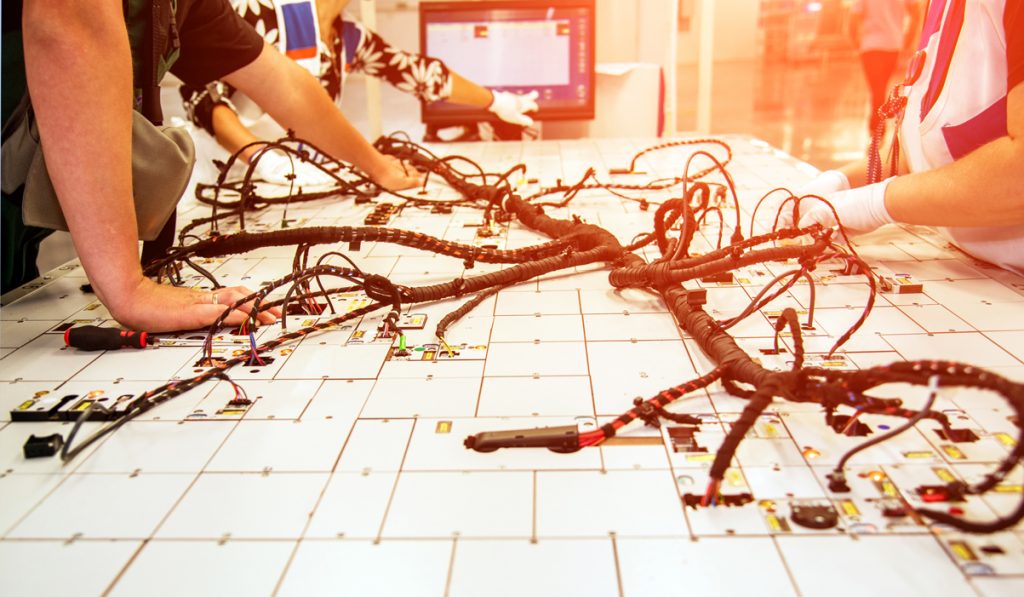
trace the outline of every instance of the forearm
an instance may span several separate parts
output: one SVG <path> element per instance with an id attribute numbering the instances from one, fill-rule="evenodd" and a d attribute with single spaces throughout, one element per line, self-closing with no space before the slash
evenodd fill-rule
<path id="1" fill-rule="evenodd" d="M 846 176 L 849 181 L 851 188 L 856 188 L 867 184 L 867 159 L 861 159 L 850 163 L 843 166 L 838 169 Z"/>
<path id="2" fill-rule="evenodd" d="M 381 167 L 382 157 L 342 114 L 316 80 L 300 67 L 269 46 L 266 46 L 256 61 L 225 77 L 226 82 L 247 94 L 282 126 L 295 131 L 298 136 L 311 142 L 336 158 L 353 164 L 371 175 Z M 274 80 L 274 85 L 266 85 L 267 80 Z"/>
<path id="3" fill-rule="evenodd" d="M 108 0 L 84 3 L 37 0 L 27 0 L 24 9 L 24 33 L 26 71 L 47 167 L 80 259 L 99 297 L 115 314 L 141 281 L 135 212 L 131 191 L 131 113 L 132 81 L 131 58 L 120 1 Z"/>
<path id="4" fill-rule="evenodd" d="M 260 140 L 243 124 L 236 113 L 229 107 L 223 104 L 219 104 L 212 109 L 212 120 L 215 137 L 219 144 L 230 153 L 233 154 L 244 147 L 246 148 L 240 156 L 247 161 L 259 150 L 260 146 L 247 146 Z"/>
<path id="5" fill-rule="evenodd" d="M 961 159 L 940 168 L 898 177 L 888 187 L 885 200 L 886 208 L 894 219 L 900 222 L 923 225 L 972 227 L 983 226 L 1000 226 L 1024 224 L 1024 138 L 1003 137 L 989 143 Z"/>
<path id="6" fill-rule="evenodd" d="M 491 91 L 463 77 L 454 71 L 449 71 L 452 78 L 452 92 L 449 101 L 456 103 L 484 108 L 490 106 L 493 100 L 493 96 Z"/>

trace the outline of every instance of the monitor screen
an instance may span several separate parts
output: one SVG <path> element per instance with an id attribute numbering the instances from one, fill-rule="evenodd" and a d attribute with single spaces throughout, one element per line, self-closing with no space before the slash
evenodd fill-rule
<path id="1" fill-rule="evenodd" d="M 574 119 L 592 119 L 594 114 L 594 62 L 595 58 L 594 29 L 594 0 L 479 0 L 477 1 L 420 2 L 420 51 L 425 55 L 443 60 L 451 70 L 470 80 L 490 89 L 521 93 L 537 91 L 539 111 L 529 115 L 537 120 Z M 440 101 L 422 105 L 422 119 L 425 124 L 446 125 L 497 119 L 494 115 L 483 109 Z"/>

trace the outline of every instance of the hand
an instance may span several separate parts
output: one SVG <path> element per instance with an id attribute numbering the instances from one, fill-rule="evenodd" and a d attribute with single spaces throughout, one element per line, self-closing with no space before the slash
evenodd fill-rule
<path id="1" fill-rule="evenodd" d="M 123 325 L 137 331 L 160 332 L 198 329 L 212 324 L 234 303 L 253 292 L 244 286 L 217 289 L 213 292 L 182 288 L 158 284 L 147 278 L 142 278 L 140 283 L 130 295 L 115 305 L 108 305 L 116 320 Z M 251 301 L 231 311 L 224 323 L 228 325 L 238 325 L 248 318 L 253 305 Z M 257 314 L 257 320 L 262 324 L 274 323 L 281 315 L 280 309 L 276 308 Z"/>
<path id="2" fill-rule="evenodd" d="M 278 151 L 269 151 L 259 155 L 255 170 L 256 176 L 267 182 L 280 185 L 313 186 L 320 186 L 333 184 L 335 180 L 329 175 L 313 165 L 303 161 L 296 156 L 290 156 Z M 290 177 L 294 176 L 294 180 Z"/>
<path id="3" fill-rule="evenodd" d="M 367 172 L 374 181 L 383 188 L 392 191 L 398 191 L 417 187 L 423 185 L 423 177 L 413 166 L 404 162 L 393 156 L 378 153 L 380 157 L 376 165 L 372 170 Z"/>
<path id="4" fill-rule="evenodd" d="M 492 91 L 493 99 L 488 109 L 502 120 L 509 123 L 526 127 L 534 125 L 534 120 L 524 113 L 528 112 L 535 112 L 539 110 L 536 100 L 539 92 L 533 91 L 525 95 L 499 91 Z"/>
<path id="5" fill-rule="evenodd" d="M 837 226 L 836 214 L 845 230 L 853 234 L 864 234 L 896 221 L 889 214 L 885 205 L 885 193 L 891 178 L 884 181 L 855 189 L 834 193 L 825 198 L 835 207 L 835 213 L 822 201 L 809 198 L 800 203 L 803 207 L 798 227 L 805 227 L 817 224 L 827 227 Z"/>
<path id="6" fill-rule="evenodd" d="M 843 172 L 836 170 L 828 170 L 818 174 L 815 178 L 800 186 L 794 193 L 794 197 L 805 197 L 809 195 L 825 197 L 841 191 L 848 191 L 851 187 L 848 178 Z M 784 208 L 778 219 L 778 228 L 789 228 L 793 226 L 793 210 L 795 203 L 795 198 L 784 203 Z M 770 205 L 766 204 L 771 213 L 777 212 L 784 200 L 780 199 Z M 800 202 L 802 212 L 807 211 L 816 200 L 806 199 Z"/>

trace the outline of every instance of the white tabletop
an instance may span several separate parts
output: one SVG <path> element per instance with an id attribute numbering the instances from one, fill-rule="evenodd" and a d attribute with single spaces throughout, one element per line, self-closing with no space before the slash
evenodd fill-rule
<path id="1" fill-rule="evenodd" d="M 905 519 L 891 527 L 880 513 L 881 476 L 906 495 L 951 476 L 974 481 L 1006 454 L 1016 434 L 1009 407 L 996 395 L 950 389 L 940 393 L 937 407 L 980 438 L 971 443 L 947 443 L 928 423 L 856 456 L 850 466 L 851 494 L 829 494 L 825 477 L 841 454 L 864 439 L 840 436 L 826 426 L 819 406 L 776 402 L 742 444 L 723 492 L 752 494 L 755 501 L 741 507 L 683 508 L 680 496 L 703 491 L 714 450 L 745 403 L 714 386 L 678 401 L 671 410 L 702 416 L 696 450 L 678 452 L 667 431 L 633 424 L 611 443 L 565 456 L 537 448 L 480 453 L 463 448 L 464 437 L 479 431 L 607 422 L 631 406 L 634 396 L 648 397 L 712 369 L 694 342 L 684 338 L 656 294 L 610 288 L 603 265 L 550 275 L 503 290 L 450 329 L 447 340 L 464 347 L 458 359 L 402 360 L 389 357 L 390 342 L 360 340 L 358 332 L 377 329 L 377 316 L 275 350 L 273 364 L 229 372 L 255 402 L 248 410 L 225 408 L 233 393 L 224 382 L 208 383 L 146 413 L 62 468 L 58 458 L 25 460 L 20 450 L 27 437 L 69 431 L 69 422 L 9 422 L 9 412 L 42 393 L 116 398 L 194 375 L 201 347 L 185 335 L 152 350 L 87 353 L 63 348 L 60 323 L 110 320 L 95 296 L 80 291 L 85 273 L 73 262 L 26 290 L 9 294 L 0 313 L 0 594 L 227 595 L 281 594 L 422 595 L 1024 595 L 1024 528 L 983 537 L 929 528 Z M 921 284 L 920 292 L 881 294 L 867 323 L 833 360 L 823 360 L 831 344 L 861 312 L 868 293 L 864 278 L 841 276 L 819 267 L 815 327 L 805 337 L 811 363 L 848 369 L 930 357 L 963 361 L 1024 381 L 1024 279 L 971 260 L 932 230 L 889 227 L 856 240 L 858 251 L 883 275 Z M 640 161 L 646 175 L 610 176 L 606 170 L 626 167 L 634 153 L 660 141 L 638 139 L 451 145 L 433 149 L 476 158 L 489 172 L 527 163 L 523 193 L 560 180 L 573 183 L 592 165 L 603 180 L 637 181 L 680 174 L 692 147 L 653 152 Z M 749 208 L 767 189 L 805 182 L 814 170 L 756 140 L 732 135 L 730 171 L 737 182 L 747 227 Z M 366 243 L 351 255 L 363 269 L 411 286 L 446 281 L 463 275 L 463 262 L 393 245 Z M 612 231 L 623 243 L 652 228 L 653 209 L 598 191 L 586 191 L 552 216 L 577 216 Z M 285 247 L 199 262 L 226 285 L 257 286 L 291 271 L 293 249 Z M 445 215 L 408 207 L 388 224 L 460 242 L 476 242 L 481 213 L 464 207 Z M 708 283 L 708 312 L 719 319 L 735 315 L 784 265 L 740 268 L 732 283 Z M 344 199 L 295 204 L 287 209 L 291 225 L 360 225 L 371 207 Z M 767 367 L 784 368 L 788 353 L 769 355 L 774 330 L 761 312 L 731 330 L 740 345 Z M 969 517 L 985 519 L 1014 508 L 1024 482 L 1019 467 L 1001 490 L 959 505 Z M 838 527 L 815 531 L 791 522 L 791 508 L 830 502 L 841 513 Z M 409 308 L 428 317 L 424 330 L 407 332 L 411 349 L 433 342 L 436 322 L 467 298 Z M 509 249 L 545 239 L 514 222 L 495 242 Z M 808 307 L 803 282 L 764 311 Z M 281 207 L 250 216 L 250 230 L 280 228 Z M 713 247 L 719 229 L 711 217 L 694 243 L 697 251 Z M 920 407 L 925 391 L 892 385 L 888 394 Z M 179 223 L 208 214 L 209 209 L 189 202 L 180 209 Z M 864 416 L 875 434 L 901 420 Z M 448 198 L 453 191 L 432 182 L 427 197 Z M 239 347 L 226 335 L 214 348 L 226 355 Z M 261 328 L 260 341 L 280 333 L 278 325 Z M 477 264 L 466 276 L 501 266 Z M 727 203 L 721 211 L 730 225 L 735 213 Z M 208 284 L 188 269 L 188 284 Z M 312 318 L 295 315 L 291 329 Z M 649 192 L 652 203 L 671 195 Z M 722 156 L 718 146 L 697 146 Z"/>

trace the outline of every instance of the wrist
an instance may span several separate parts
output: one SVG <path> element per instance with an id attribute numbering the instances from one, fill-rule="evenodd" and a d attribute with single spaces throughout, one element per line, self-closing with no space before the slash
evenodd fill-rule
<path id="1" fill-rule="evenodd" d="M 94 284 L 94 289 L 101 301 L 114 319 L 123 324 L 129 325 L 132 320 L 133 306 L 138 302 L 137 297 L 147 283 L 152 284 L 151 280 L 145 277 L 139 271 L 132 275 L 127 277 L 123 280 L 116 280 L 111 284 Z"/>
<path id="2" fill-rule="evenodd" d="M 382 177 L 386 176 L 391 170 L 391 163 L 385 155 L 374 149 L 374 155 L 369 159 L 369 163 L 364 167 L 360 167 L 371 179 L 378 180 Z"/>
<path id="3" fill-rule="evenodd" d="M 890 183 L 898 177 L 894 176 L 873 185 L 871 199 L 872 210 L 873 214 L 878 220 L 887 224 L 896 223 L 897 220 L 892 216 L 889 207 L 892 202 L 892 194 L 890 191 Z"/>
<path id="4" fill-rule="evenodd" d="M 823 172 L 819 175 L 822 179 L 827 181 L 827 183 L 837 191 L 846 191 L 851 189 L 851 184 L 847 175 L 842 170 L 828 170 Z"/>

